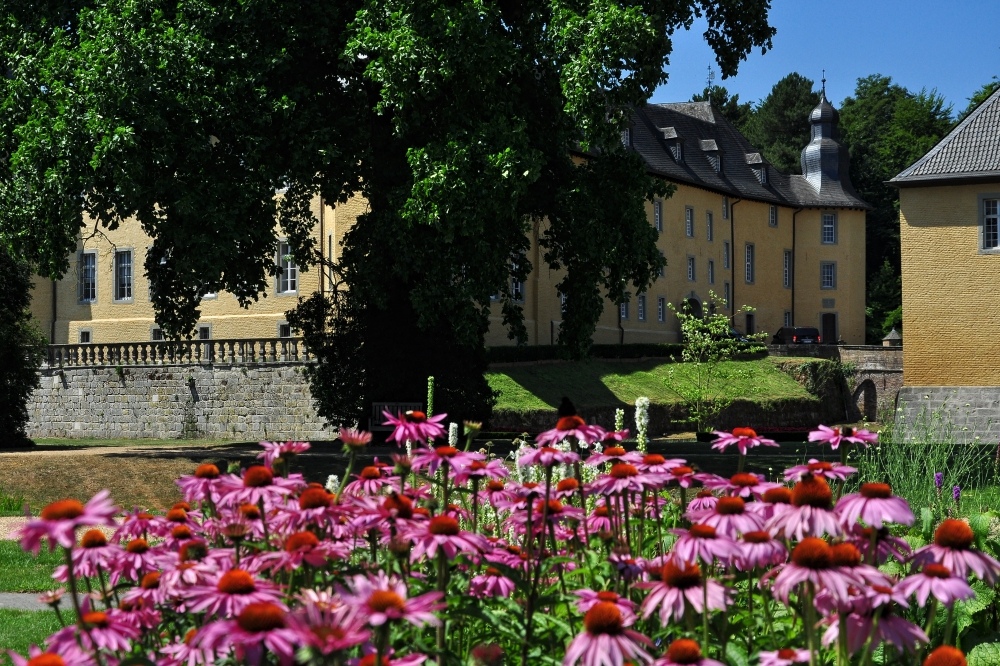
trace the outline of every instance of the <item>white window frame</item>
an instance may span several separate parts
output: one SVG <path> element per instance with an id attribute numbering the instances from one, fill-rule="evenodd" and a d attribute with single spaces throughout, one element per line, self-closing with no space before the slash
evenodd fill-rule
<path id="1" fill-rule="evenodd" d="M 981 253 L 1000 253 L 1000 193 L 995 194 L 984 194 L 979 196 L 979 249 Z"/>
<path id="2" fill-rule="evenodd" d="M 715 284 L 715 277 L 714 260 L 708 260 L 707 266 L 708 274 L 708 284 Z"/>
<path id="3" fill-rule="evenodd" d="M 659 268 L 658 277 L 665 277 L 665 270 L 666 262 L 665 253 L 661 250 L 659 250 L 660 255 L 664 260 L 664 265 Z"/>
<path id="4" fill-rule="evenodd" d="M 791 289 L 793 277 L 793 255 L 791 250 L 784 250 L 783 255 L 783 287 Z"/>
<path id="5" fill-rule="evenodd" d="M 131 247 L 115 250 L 113 260 L 113 303 L 132 303 L 134 299 L 134 252 Z M 127 257 L 127 264 L 121 260 Z"/>
<path id="6" fill-rule="evenodd" d="M 723 241 L 723 266 L 725 270 L 729 270 L 731 265 L 731 251 L 730 241 Z"/>
<path id="7" fill-rule="evenodd" d="M 791 311 L 785 311 L 783 319 L 785 327 L 789 327 L 793 326 L 792 321 L 792 315 Z"/>
<path id="8" fill-rule="evenodd" d="M 663 232 L 662 211 L 662 201 L 658 199 L 653 201 L 654 226 L 657 232 Z"/>
<path id="9" fill-rule="evenodd" d="M 729 215 L 729 208 L 730 206 L 728 197 L 724 196 L 722 199 L 722 219 L 728 219 Z"/>
<path id="10" fill-rule="evenodd" d="M 745 282 L 748 284 L 754 284 L 755 280 L 755 245 L 752 243 L 745 243 Z"/>
<path id="11" fill-rule="evenodd" d="M 78 262 L 78 301 L 81 303 L 97 303 L 97 250 L 83 250 L 79 253 Z M 92 288 L 92 295 L 85 295 L 84 287 L 87 282 L 88 277 Z M 92 258 L 92 264 L 88 272 L 85 276 L 85 268 L 84 263 L 87 257 Z"/>
<path id="12" fill-rule="evenodd" d="M 279 240 L 277 251 L 276 262 L 279 269 L 279 273 L 276 277 L 276 291 L 278 295 L 294 295 L 298 294 L 299 272 L 299 268 L 295 263 L 294 259 L 291 255 L 291 249 L 287 240 Z"/>
<path id="13" fill-rule="evenodd" d="M 280 339 L 290 338 L 294 337 L 292 329 L 290 324 L 286 321 L 279 321 L 277 324 L 277 337 Z M 287 335 L 282 334 L 287 331 Z"/>
<path id="14" fill-rule="evenodd" d="M 820 288 L 823 290 L 835 290 L 837 287 L 836 262 L 830 261 L 820 262 Z"/>
<path id="15" fill-rule="evenodd" d="M 646 321 L 646 294 L 639 294 L 637 298 L 637 317 L 638 321 Z"/>
<path id="16" fill-rule="evenodd" d="M 629 316 L 629 301 L 625 300 L 620 303 L 620 318 L 623 320 L 628 320 Z"/>
<path id="17" fill-rule="evenodd" d="M 696 272 L 695 257 L 688 254 L 687 259 L 687 279 L 692 282 L 696 281 Z"/>
<path id="18" fill-rule="evenodd" d="M 157 341 L 163 341 L 165 338 L 162 329 L 155 325 L 150 328 L 150 341 L 156 342 Z"/>
<path id="19" fill-rule="evenodd" d="M 93 333 L 92 329 L 88 328 L 82 328 L 78 330 L 78 340 L 79 344 L 93 344 Z"/>
<path id="20" fill-rule="evenodd" d="M 778 210 L 776 205 L 770 205 L 769 210 L 769 226 L 774 227 L 778 227 Z"/>
<path id="21" fill-rule="evenodd" d="M 714 226 L 713 211 L 706 211 L 706 241 L 713 241 L 714 237 Z"/>
<path id="22" fill-rule="evenodd" d="M 685 207 L 685 232 L 687 238 L 694 238 L 694 209 L 691 207 Z"/>
<path id="23" fill-rule="evenodd" d="M 821 244 L 837 244 L 838 240 L 837 217 L 836 213 L 821 213 Z"/>
<path id="24" fill-rule="evenodd" d="M 657 321 L 661 323 L 665 322 L 666 301 L 664 297 L 658 297 L 657 302 Z"/>

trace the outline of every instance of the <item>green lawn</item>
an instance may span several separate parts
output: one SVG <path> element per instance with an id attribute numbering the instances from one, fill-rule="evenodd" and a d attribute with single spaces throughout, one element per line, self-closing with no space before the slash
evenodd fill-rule
<path id="1" fill-rule="evenodd" d="M 590 361 L 510 366 L 486 374 L 490 387 L 501 392 L 496 409 L 516 412 L 555 409 L 563 396 L 570 396 L 578 408 L 634 405 L 636 397 L 646 396 L 655 404 L 669 404 L 681 402 L 680 397 L 669 386 L 691 381 L 694 371 L 691 365 L 682 363 L 664 363 L 656 360 L 626 361 L 588 360 Z M 812 397 L 803 386 L 777 367 L 778 363 L 788 364 L 790 358 L 766 359 L 725 362 L 720 368 L 730 376 L 725 383 L 726 396 L 734 398 L 746 398 L 763 401 L 807 398 Z"/>
<path id="2" fill-rule="evenodd" d="M 21 611 L 0 609 L 0 664 L 8 664 L 12 663 L 7 654 L 7 650 L 12 650 L 22 655 L 27 655 L 30 645 L 41 645 L 47 638 L 61 627 L 54 612 L 50 611 Z"/>
<path id="3" fill-rule="evenodd" d="M 0 592 L 40 592 L 56 588 L 61 585 L 51 577 L 55 567 L 63 562 L 62 550 L 58 549 L 50 554 L 45 544 L 37 557 L 22 550 L 18 542 L 14 541 L 0 540 Z"/>

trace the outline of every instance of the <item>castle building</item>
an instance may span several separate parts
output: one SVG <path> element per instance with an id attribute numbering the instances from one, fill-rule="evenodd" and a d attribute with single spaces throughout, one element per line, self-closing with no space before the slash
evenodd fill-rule
<path id="1" fill-rule="evenodd" d="M 594 336 L 595 343 L 679 342 L 679 324 L 667 304 L 703 312 L 710 308 L 710 293 L 716 294 L 740 331 L 770 333 L 785 325 L 818 327 L 825 342 L 864 343 L 865 322 L 865 211 L 870 207 L 855 194 L 848 175 L 849 153 L 838 141 L 837 114 L 824 94 L 810 116 L 812 138 L 802 152 L 802 175 L 786 175 L 773 168 L 725 118 L 708 103 L 651 104 L 638 110 L 622 140 L 645 160 L 650 173 L 677 186 L 671 197 L 646 203 L 649 222 L 659 233 L 657 244 L 668 265 L 645 293 L 633 294 L 625 303 L 607 303 Z M 141 271 L 151 241 L 135 222 L 81 240 L 62 281 L 36 281 L 32 308 L 36 319 L 53 344 L 142 342 L 163 337 L 155 324 L 148 283 Z M 290 260 L 286 242 L 279 239 L 274 260 L 281 270 L 261 300 L 245 310 L 226 292 L 204 298 L 196 333 L 200 339 L 274 338 L 294 335 L 283 314 L 296 305 L 298 297 L 332 288 L 320 270 L 302 271 Z M 563 275 L 545 266 L 537 241 L 544 221 L 532 229 L 532 271 L 525 282 L 513 285 L 524 310 L 530 345 L 554 344 L 558 337 L 563 301 L 555 286 Z M 364 209 L 365 201 L 358 196 L 336 207 L 316 199 L 314 237 L 325 256 L 337 261 L 343 236 Z M 501 324 L 500 306 L 495 305 L 487 344 L 511 344 Z M 754 307 L 752 314 L 737 311 L 744 304 Z"/>

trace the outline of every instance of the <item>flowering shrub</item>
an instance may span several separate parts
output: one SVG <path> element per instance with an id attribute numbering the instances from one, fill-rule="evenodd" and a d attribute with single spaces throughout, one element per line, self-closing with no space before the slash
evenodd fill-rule
<path id="1" fill-rule="evenodd" d="M 308 443 L 263 443 L 261 463 L 231 475 L 206 463 L 178 481 L 184 500 L 161 516 L 137 510 L 121 514 L 104 491 L 85 504 L 69 499 L 49 505 L 21 530 L 24 549 L 62 548 L 66 561 L 54 574 L 67 588 L 48 597 L 65 626 L 27 657 L 11 655 L 18 666 L 73 664 L 332 664 L 344 666 L 410 666 L 433 660 L 440 664 L 687 665 L 748 664 L 752 658 L 763 666 L 888 663 L 948 666 L 967 663 L 955 640 L 962 628 L 959 605 L 991 590 L 1000 576 L 1000 562 L 978 549 L 971 525 L 952 517 L 939 523 L 930 542 L 914 550 L 898 531 L 914 523 L 914 514 L 887 483 L 863 483 L 856 494 L 842 492 L 855 469 L 842 463 L 813 460 L 785 471 L 783 485 L 741 470 L 728 479 L 694 469 L 683 460 L 627 449 L 627 431 L 609 433 L 572 415 L 516 453 L 516 478 L 503 462 L 446 442 L 442 418 L 414 412 L 389 417 L 390 439 L 413 453 L 396 455 L 394 466 L 377 461 L 325 486 L 288 472 L 290 458 L 308 449 Z M 773 443 L 743 428 L 719 434 L 716 449 L 737 448 L 742 457 Z M 871 433 L 822 428 L 810 438 L 841 449 L 872 444 Z M 369 434 L 345 430 L 343 439 L 351 461 L 370 442 Z"/>

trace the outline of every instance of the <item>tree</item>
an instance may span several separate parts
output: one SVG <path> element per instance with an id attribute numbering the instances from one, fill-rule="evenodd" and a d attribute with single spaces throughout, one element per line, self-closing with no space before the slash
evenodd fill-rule
<path id="1" fill-rule="evenodd" d="M 738 94 L 730 96 L 729 92 L 725 87 L 711 84 L 699 94 L 694 95 L 690 101 L 695 102 L 708 101 L 741 132 L 745 131 L 753 114 L 752 105 L 748 102 L 740 103 Z"/>
<path id="2" fill-rule="evenodd" d="M 0 365 L 0 447 L 21 443 L 26 439 L 25 428 L 28 421 L 27 402 L 39 382 L 37 370 L 44 356 L 46 340 L 34 325 L 29 308 L 31 283 L 29 269 L 25 262 L 17 260 L 0 247 L 0 280 L 4 286 L 0 296 L 0 357 L 3 361 Z"/>
<path id="3" fill-rule="evenodd" d="M 751 144 L 758 149 L 767 160 L 782 172 L 793 174 L 801 174 L 800 152 L 811 141 L 809 115 L 820 99 L 820 94 L 813 91 L 813 81 L 797 73 L 791 73 L 776 83 L 766 98 L 756 106 L 744 132 Z"/>
<path id="4" fill-rule="evenodd" d="M 491 296 L 498 293 L 512 337 L 524 339 L 523 316 L 511 293 L 510 277 L 528 274 L 528 229 L 538 224 L 546 263 L 568 271 L 559 288 L 568 298 L 561 342 L 582 355 L 604 301 L 647 286 L 661 265 L 642 200 L 664 191 L 619 139 L 631 112 L 664 81 L 671 33 L 703 15 L 723 74 L 730 74 L 753 47 L 770 47 L 766 0 L 627 3 L 602 0 L 588 3 L 358 0 L 330 3 L 296 3 L 283 0 L 67 0 L 7 3 L 0 38 L 8 76 L 1 82 L 0 150 L 11 157 L 0 173 L 0 238 L 45 275 L 60 275 L 87 214 L 99 228 L 135 216 L 153 240 L 145 265 L 159 324 L 168 335 L 183 335 L 196 322 L 200 295 L 225 289 L 248 303 L 257 297 L 274 267 L 275 221 L 304 268 L 322 262 L 308 234 L 315 222 L 309 206 L 316 196 L 339 202 L 358 191 L 370 206 L 345 239 L 340 264 L 327 267 L 345 289 L 304 304 L 296 321 L 321 357 L 312 379 L 329 383 L 319 410 L 332 422 L 354 422 L 366 400 L 411 400 L 422 395 L 427 375 L 436 376 L 441 409 L 482 419 L 490 409 L 483 348 Z"/>
<path id="5" fill-rule="evenodd" d="M 990 97 L 998 89 L 1000 89 L 1000 80 L 995 75 L 992 80 L 982 85 L 969 99 L 969 103 L 965 110 L 960 113 L 956 122 L 960 122 L 980 104 Z"/>
<path id="6" fill-rule="evenodd" d="M 924 90 L 914 93 L 892 82 L 890 78 L 875 74 L 858 80 L 854 95 L 843 100 L 840 112 L 840 127 L 843 139 L 851 154 L 851 180 L 862 199 L 874 206 L 867 216 L 866 243 L 867 247 L 866 266 L 868 299 L 867 336 L 869 342 L 876 343 L 890 330 L 895 320 L 890 315 L 901 306 L 898 191 L 885 183 L 930 150 L 951 127 L 951 108 L 937 92 Z"/>

